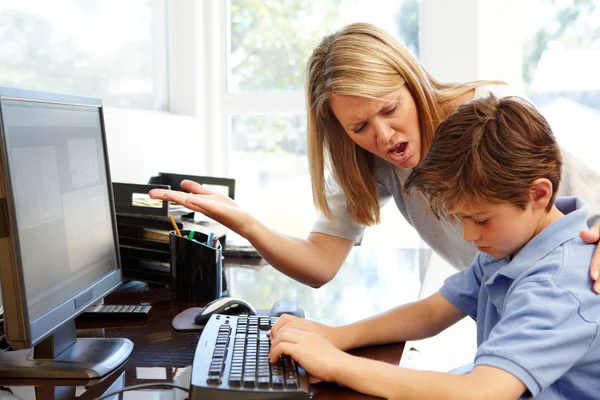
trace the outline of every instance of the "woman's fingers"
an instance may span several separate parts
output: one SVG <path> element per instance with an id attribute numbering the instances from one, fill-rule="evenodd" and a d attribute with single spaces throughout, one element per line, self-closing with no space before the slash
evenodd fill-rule
<path id="1" fill-rule="evenodd" d="M 595 281 L 593 285 L 593 289 L 596 293 L 600 294 L 600 245 L 597 245 L 593 256 L 590 268 L 590 275 L 591 279 Z"/>
<path id="2" fill-rule="evenodd" d="M 182 181 L 182 188 L 191 192 L 179 191 L 160 189 L 154 189 L 149 192 L 149 196 L 154 199 L 166 200 L 171 201 L 184 206 L 194 211 L 199 212 L 245 237 L 252 226 L 254 219 L 244 210 L 237 205 L 234 200 L 225 195 L 212 191 L 193 181 L 186 180 Z"/>
<path id="3" fill-rule="evenodd" d="M 149 192 L 149 197 L 156 199 L 160 199 L 173 201 L 178 202 L 186 199 L 194 195 L 211 195 L 215 193 L 213 191 L 196 182 L 189 180 L 183 180 L 181 183 L 181 187 L 188 192 L 163 189 L 154 189 Z"/>
<path id="4" fill-rule="evenodd" d="M 591 262 L 590 269 L 590 277 L 594 282 L 593 289 L 596 293 L 600 293 L 600 244 L 598 243 L 600 236 L 600 223 L 598 223 L 588 230 L 581 230 L 580 235 L 581 239 L 588 243 L 596 243 L 596 248 Z"/>
<path id="5" fill-rule="evenodd" d="M 176 200 L 181 200 L 185 201 L 185 197 L 190 196 L 188 193 L 178 191 L 162 189 L 152 189 L 148 194 L 150 198 L 168 201 L 179 202 Z"/>
<path id="6" fill-rule="evenodd" d="M 194 181 L 188 180 L 183 180 L 181 183 L 181 187 L 186 190 L 192 193 L 197 194 L 210 194 L 214 193 L 213 191 L 202 185 Z"/>
<path id="7" fill-rule="evenodd" d="M 149 197 L 153 199 L 157 199 L 164 200 L 164 195 L 169 191 L 165 189 L 154 189 L 148 192 Z"/>
<path id="8" fill-rule="evenodd" d="M 587 243 L 597 243 L 600 238 L 600 223 L 597 223 L 592 227 L 588 230 L 584 230 L 580 231 L 580 235 L 581 239 L 585 241 Z"/>

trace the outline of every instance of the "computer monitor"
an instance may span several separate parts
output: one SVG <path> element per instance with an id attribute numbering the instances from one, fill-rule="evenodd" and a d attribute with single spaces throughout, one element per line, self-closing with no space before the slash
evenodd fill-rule
<path id="1" fill-rule="evenodd" d="M 130 340 L 117 338 L 98 338 L 76 339 L 74 318 L 88 306 L 107 295 L 122 282 L 116 225 L 103 116 L 102 100 L 98 99 L 0 87 L 0 279 L 4 303 L 4 326 L 6 338 L 12 349 L 19 350 L 0 353 L 0 377 L 47 378 L 95 378 L 106 374 L 124 362 L 134 348 Z"/>

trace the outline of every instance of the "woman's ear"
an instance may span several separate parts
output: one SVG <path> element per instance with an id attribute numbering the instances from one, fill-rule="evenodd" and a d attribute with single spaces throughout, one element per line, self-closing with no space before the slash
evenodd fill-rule
<path id="1" fill-rule="evenodd" d="M 551 182 L 546 178 L 539 178 L 534 180 L 529 190 L 532 203 L 532 207 L 535 209 L 545 209 L 549 203 L 552 198 L 553 192 L 553 187 Z"/>

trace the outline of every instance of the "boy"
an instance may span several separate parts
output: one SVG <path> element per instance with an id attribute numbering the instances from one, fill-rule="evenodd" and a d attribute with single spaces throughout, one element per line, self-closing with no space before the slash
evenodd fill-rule
<path id="1" fill-rule="evenodd" d="M 405 184 L 405 192 L 418 191 L 425 196 L 437 216 L 462 225 L 465 240 L 472 241 L 480 250 L 469 268 L 447 279 L 440 291 L 428 298 L 350 325 L 335 328 L 285 315 L 272 329 L 271 359 L 275 360 L 283 353 L 291 355 L 314 377 L 343 384 L 356 390 L 386 398 L 405 399 L 511 399 L 534 397 L 541 399 L 596 399 L 600 397 L 600 301 L 591 290 L 588 269 L 595 246 L 586 244 L 579 238 L 579 231 L 586 228 L 587 204 L 580 198 L 554 198 L 560 181 L 561 155 L 547 122 L 532 105 L 516 97 L 499 99 L 492 96 L 462 105 L 439 126 L 427 157 L 410 175 Z M 431 337 L 467 315 L 477 319 L 478 345 L 474 369 L 465 375 L 409 370 L 343 353 L 348 348 Z"/>

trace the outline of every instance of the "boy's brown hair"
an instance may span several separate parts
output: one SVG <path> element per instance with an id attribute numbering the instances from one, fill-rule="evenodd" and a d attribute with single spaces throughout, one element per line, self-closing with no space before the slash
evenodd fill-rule
<path id="1" fill-rule="evenodd" d="M 405 194 L 415 190 L 422 192 L 427 199 L 435 216 L 448 218 L 458 212 L 487 204 L 509 203 L 525 210 L 530 200 L 529 190 L 533 181 L 539 178 L 547 178 L 552 183 L 553 194 L 546 210 L 551 210 L 558 189 L 561 176 L 562 156 L 550 127 L 544 117 L 527 101 L 518 97 L 498 98 L 491 96 L 469 102 L 459 107 L 439 125 L 428 153 L 420 165 L 411 172 L 404 186 Z"/>

